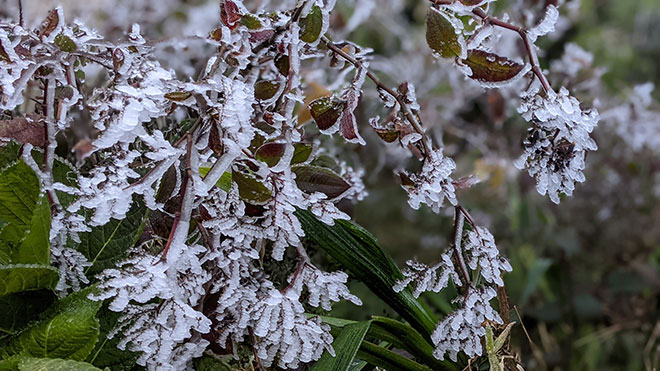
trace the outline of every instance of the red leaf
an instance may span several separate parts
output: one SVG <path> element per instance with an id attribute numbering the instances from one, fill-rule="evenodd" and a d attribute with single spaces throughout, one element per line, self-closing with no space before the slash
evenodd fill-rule
<path id="1" fill-rule="evenodd" d="M 9 120 L 0 120 L 0 138 L 9 139 L 21 144 L 29 143 L 36 147 L 42 147 L 45 142 L 45 134 L 44 127 L 40 122 L 44 116 L 33 114 L 26 117 L 19 117 Z"/>
<path id="2" fill-rule="evenodd" d="M 226 0 L 224 4 L 221 5 L 221 10 L 220 14 L 221 20 L 226 26 L 233 30 L 238 26 L 240 21 L 242 17 L 240 13 L 237 5 L 231 0 Z"/>
<path id="3" fill-rule="evenodd" d="M 468 58 L 461 61 L 472 70 L 472 74 L 469 78 L 488 84 L 488 83 L 495 84 L 505 82 L 514 78 L 521 72 L 524 66 L 499 55 L 481 50 L 473 49 L 468 52 Z"/>

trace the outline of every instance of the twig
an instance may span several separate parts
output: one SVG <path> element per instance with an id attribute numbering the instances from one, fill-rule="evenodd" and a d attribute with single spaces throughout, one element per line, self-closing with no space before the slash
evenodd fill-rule
<path id="1" fill-rule="evenodd" d="M 429 156 L 432 150 L 426 139 L 427 137 L 421 125 L 415 118 L 413 114 L 410 110 L 402 95 L 395 92 L 380 81 L 371 71 L 367 69 L 366 76 L 380 89 L 381 89 L 397 100 L 403 111 L 406 118 L 410 123 L 415 131 L 423 137 L 421 141 L 426 155 Z M 323 36 L 322 41 L 331 51 L 340 56 L 357 68 L 365 68 L 360 61 L 351 56 L 338 47 L 327 38 L 328 37 Z"/>
<path id="2" fill-rule="evenodd" d="M 18 0 L 19 14 L 19 23 L 22 28 L 26 27 L 25 26 L 24 24 L 23 7 L 22 0 Z"/>
<path id="3" fill-rule="evenodd" d="M 193 140 L 192 135 L 188 135 L 187 138 L 186 168 L 184 182 L 180 193 L 181 197 L 181 204 L 180 208 L 176 213 L 172 228 L 166 244 L 162 252 L 162 256 L 161 260 L 166 260 L 169 251 L 172 245 L 184 244 L 188 233 L 193 206 L 194 197 L 193 186 L 192 165 L 192 154 Z"/>
<path id="4" fill-rule="evenodd" d="M 455 216 L 453 229 L 452 236 L 454 241 L 453 246 L 456 259 L 459 264 L 463 278 L 466 284 L 466 296 L 469 291 L 471 283 L 467 268 L 465 264 L 461 250 L 462 237 L 462 233 L 464 222 L 464 215 L 457 206 L 455 209 Z"/>

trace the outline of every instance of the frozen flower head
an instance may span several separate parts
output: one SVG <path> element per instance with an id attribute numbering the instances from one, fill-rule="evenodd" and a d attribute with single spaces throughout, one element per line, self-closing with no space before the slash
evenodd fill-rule
<path id="1" fill-rule="evenodd" d="M 455 194 L 455 188 L 452 182 L 451 173 L 456 167 L 455 162 L 450 158 L 443 156 L 441 150 L 433 150 L 425 160 L 421 173 L 412 175 L 404 181 L 403 187 L 407 190 L 409 197 L 408 203 L 415 210 L 419 209 L 421 203 L 427 204 L 437 214 L 446 198 L 452 205 L 457 205 L 457 200 Z"/>
<path id="2" fill-rule="evenodd" d="M 480 289 L 471 288 L 466 298 L 461 297 L 459 301 L 463 306 L 446 317 L 437 326 L 431 337 L 436 347 L 434 353 L 435 358 L 443 360 L 447 352 L 451 360 L 456 361 L 458 352 L 462 351 L 470 358 L 484 354 L 480 339 L 485 335 L 486 330 L 483 324 L 486 320 L 502 324 L 502 320 L 495 310 L 488 304 L 496 295 L 496 290 L 488 286 Z"/>
<path id="3" fill-rule="evenodd" d="M 571 196 L 577 182 L 584 182 L 585 178 L 582 171 L 585 166 L 586 150 L 597 150 L 597 144 L 589 135 L 597 125 L 599 118 L 597 110 L 581 110 L 578 100 L 570 95 L 567 89 L 562 87 L 558 93 L 549 90 L 544 97 L 534 92 L 523 96 L 522 102 L 518 110 L 527 121 L 531 122 L 533 126 L 524 142 L 525 152 L 514 164 L 520 169 L 526 168 L 531 176 L 535 177 L 537 182 L 537 191 L 542 195 L 548 194 L 551 200 L 556 203 L 560 202 L 559 193 Z"/>

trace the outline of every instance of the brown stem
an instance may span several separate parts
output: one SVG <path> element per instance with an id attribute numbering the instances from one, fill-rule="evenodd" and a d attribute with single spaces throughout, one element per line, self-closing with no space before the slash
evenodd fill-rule
<path id="1" fill-rule="evenodd" d="M 464 215 L 461 211 L 459 206 L 455 206 L 455 216 L 452 235 L 453 241 L 453 246 L 455 258 L 458 263 L 464 280 L 466 285 L 466 295 L 469 290 L 471 285 L 471 281 L 466 267 L 464 262 L 463 257 L 461 250 L 461 246 L 462 234 Z"/>
<path id="2" fill-rule="evenodd" d="M 383 90 L 397 100 L 403 111 L 406 118 L 412 126 L 414 130 L 422 136 L 422 144 L 426 155 L 429 156 L 432 150 L 426 139 L 427 137 L 422 127 L 415 118 L 409 108 L 402 95 L 395 92 L 380 81 L 371 71 L 367 69 L 366 75 L 378 88 Z M 323 36 L 322 40 L 327 47 L 334 53 L 338 55 L 359 69 L 364 67 L 361 62 L 348 54 L 329 40 L 327 37 Z"/>
<path id="3" fill-rule="evenodd" d="M 22 0 L 18 0 L 19 14 L 19 23 L 22 28 L 24 28 L 24 22 L 23 11 L 23 7 Z"/>
<path id="4" fill-rule="evenodd" d="M 191 160 L 192 142 L 192 136 L 187 134 L 187 138 L 186 169 L 184 179 L 180 194 L 181 198 L 181 204 L 179 210 L 176 212 L 172 227 L 166 243 L 165 247 L 163 248 L 161 260 L 165 260 L 168 252 L 170 248 L 178 229 L 179 225 L 181 219 L 182 211 L 186 203 L 186 195 L 191 182 L 192 182 Z"/>

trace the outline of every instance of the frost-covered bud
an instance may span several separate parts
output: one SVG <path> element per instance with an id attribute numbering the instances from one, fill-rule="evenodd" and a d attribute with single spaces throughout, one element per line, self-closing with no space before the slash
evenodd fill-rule
<path id="1" fill-rule="evenodd" d="M 308 303 L 314 307 L 321 306 L 324 310 L 331 311 L 331 302 L 336 302 L 345 299 L 357 305 L 362 305 L 361 300 L 356 296 L 351 294 L 346 285 L 348 278 L 346 273 L 339 271 L 330 273 L 321 271 L 317 269 L 309 264 L 304 264 L 301 270 L 295 278 L 294 287 L 300 296 L 303 285 L 307 288 L 309 295 Z"/>
<path id="2" fill-rule="evenodd" d="M 434 356 L 442 361 L 448 352 L 450 360 L 456 361 L 458 352 L 462 351 L 470 358 L 484 354 L 480 339 L 487 333 L 482 323 L 487 320 L 502 324 L 502 320 L 497 312 L 488 304 L 496 295 L 496 290 L 490 287 L 485 287 L 480 289 L 471 288 L 467 297 L 457 299 L 461 302 L 462 307 L 444 318 L 437 326 L 431 337 L 435 345 Z"/>
<path id="3" fill-rule="evenodd" d="M 583 182 L 585 178 L 582 171 L 585 166 L 586 151 L 598 149 L 596 143 L 589 135 L 597 125 L 599 118 L 597 111 L 593 110 L 581 110 L 579 102 L 576 98 L 570 96 L 568 90 L 562 87 L 558 93 L 549 90 L 544 98 L 537 94 L 525 95 L 518 110 L 526 120 L 531 122 L 533 126 L 524 142 L 525 152 L 514 164 L 520 169 L 526 168 L 531 176 L 535 177 L 537 182 L 537 191 L 542 195 L 548 194 L 551 200 L 556 203 L 560 202 L 559 194 L 564 193 L 570 196 L 575 188 L 575 182 Z"/>
<path id="4" fill-rule="evenodd" d="M 459 275 L 456 271 L 448 253 L 441 254 L 441 261 L 431 266 L 426 265 L 413 260 L 406 261 L 407 266 L 402 272 L 404 279 L 398 281 L 393 288 L 395 292 L 400 292 L 406 288 L 411 282 L 414 288 L 413 294 L 417 299 L 423 292 L 428 291 L 438 292 L 447 287 L 450 277 L 456 286 L 462 286 Z"/>
<path id="5" fill-rule="evenodd" d="M 463 247 L 467 256 L 467 264 L 473 270 L 479 269 L 480 274 L 487 282 L 497 284 L 499 287 L 504 285 L 501 276 L 501 271 L 512 272 L 512 267 L 506 258 L 500 256 L 499 251 L 495 244 L 494 237 L 486 228 L 476 227 L 476 230 L 467 232 L 467 241 Z"/>
<path id="6" fill-rule="evenodd" d="M 441 206 L 446 198 L 453 205 L 457 205 L 457 200 L 455 194 L 455 189 L 451 176 L 452 171 L 457 167 L 451 158 L 443 157 L 441 150 L 433 150 L 425 160 L 422 170 L 420 174 L 412 174 L 409 178 L 412 184 L 403 184 L 403 188 L 407 190 L 409 197 L 408 203 L 415 210 L 419 209 L 421 203 L 427 204 L 434 212 L 439 213 Z"/>

